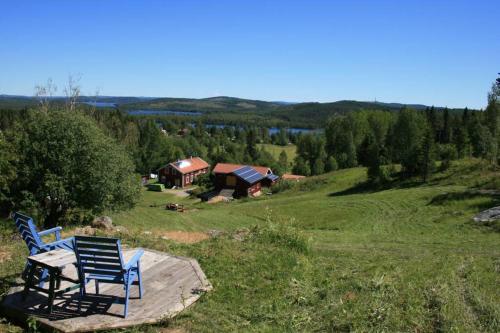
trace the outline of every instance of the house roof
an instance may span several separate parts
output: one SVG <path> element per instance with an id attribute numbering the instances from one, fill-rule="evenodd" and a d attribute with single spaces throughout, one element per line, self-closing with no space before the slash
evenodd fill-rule
<path id="1" fill-rule="evenodd" d="M 274 182 L 278 180 L 279 178 L 279 176 L 273 174 L 269 174 L 265 177 L 267 178 L 271 181 Z"/>
<path id="2" fill-rule="evenodd" d="M 282 179 L 287 180 L 298 180 L 306 177 L 301 175 L 287 174 L 283 174 L 282 177 Z"/>
<path id="3" fill-rule="evenodd" d="M 232 172 L 235 175 L 241 179 L 249 184 L 253 184 L 265 178 L 265 176 L 263 175 L 254 168 L 250 166 L 244 166 L 240 168 L 239 168 Z"/>
<path id="4" fill-rule="evenodd" d="M 218 163 L 213 170 L 214 173 L 224 174 L 228 174 L 233 172 L 241 168 L 247 166 L 245 165 L 236 164 L 224 163 Z M 272 172 L 270 168 L 262 166 L 250 166 L 263 176 L 265 176 L 270 172 Z"/>
<path id="5" fill-rule="evenodd" d="M 207 168 L 210 167 L 208 163 L 202 159 L 198 157 L 189 157 L 191 158 L 176 161 L 168 164 L 160 169 L 162 169 L 167 166 L 170 165 L 181 173 L 183 174 L 192 172 Z"/>

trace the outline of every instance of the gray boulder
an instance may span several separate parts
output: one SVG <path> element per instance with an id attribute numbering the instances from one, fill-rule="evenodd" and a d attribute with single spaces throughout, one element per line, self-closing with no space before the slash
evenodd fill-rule
<path id="1" fill-rule="evenodd" d="M 98 229 L 105 230 L 113 230 L 113 227 L 112 220 L 110 217 L 106 216 L 100 216 L 102 217 L 97 217 L 92 221 L 91 226 Z"/>
<path id="2" fill-rule="evenodd" d="M 494 207 L 487 210 L 481 212 L 473 217 L 474 222 L 491 222 L 496 220 L 500 220 L 500 206 L 498 207 Z"/>

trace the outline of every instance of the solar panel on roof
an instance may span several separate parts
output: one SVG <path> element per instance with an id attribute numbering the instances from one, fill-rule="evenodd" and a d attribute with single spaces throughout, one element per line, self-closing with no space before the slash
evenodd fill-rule
<path id="1" fill-rule="evenodd" d="M 245 166 L 243 167 L 238 169 L 233 172 L 235 175 L 247 182 L 251 184 L 264 178 L 264 176 L 251 167 L 249 166 Z"/>
<path id="2" fill-rule="evenodd" d="M 267 177 L 269 179 L 272 181 L 276 181 L 279 177 L 279 176 L 272 174 L 268 174 Z"/>

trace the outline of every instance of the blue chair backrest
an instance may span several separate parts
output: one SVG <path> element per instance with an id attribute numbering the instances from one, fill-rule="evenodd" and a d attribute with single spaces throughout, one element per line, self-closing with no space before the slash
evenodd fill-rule
<path id="1" fill-rule="evenodd" d="M 74 236 L 75 253 L 77 258 L 79 270 L 83 277 L 87 274 L 95 274 L 103 276 L 115 277 L 123 274 L 123 259 L 121 251 L 120 240 L 115 238 L 80 236 Z"/>
<path id="2" fill-rule="evenodd" d="M 28 247 L 31 256 L 32 255 L 37 254 L 40 250 L 44 244 L 40 237 L 39 238 L 38 232 L 32 218 L 28 216 L 18 212 L 13 214 L 13 219 L 20 234 L 23 240 L 24 240 Z"/>

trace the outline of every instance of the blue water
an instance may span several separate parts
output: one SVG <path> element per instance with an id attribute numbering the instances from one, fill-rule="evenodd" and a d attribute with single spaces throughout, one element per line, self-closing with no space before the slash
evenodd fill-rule
<path id="1" fill-rule="evenodd" d="M 313 133 L 321 131 L 320 129 L 297 128 L 296 128 L 286 128 L 285 130 L 289 133 L 297 134 L 300 133 Z M 213 124 L 205 124 L 206 129 L 207 128 L 215 128 L 222 129 L 226 127 L 229 127 L 233 128 L 237 127 L 233 125 Z M 280 128 L 276 127 L 272 127 L 268 130 L 270 135 L 279 133 L 280 129 Z M 192 126 L 196 126 L 195 122 L 190 124 Z"/>
<path id="2" fill-rule="evenodd" d="M 91 106 L 100 107 L 112 107 L 112 108 L 116 107 L 116 105 L 115 103 L 105 102 L 83 102 L 83 104 L 86 104 Z"/>
<path id="3" fill-rule="evenodd" d="M 179 111 L 166 110 L 131 110 L 126 112 L 130 115 L 168 115 L 189 116 L 199 116 L 203 114 L 200 112 Z"/>

